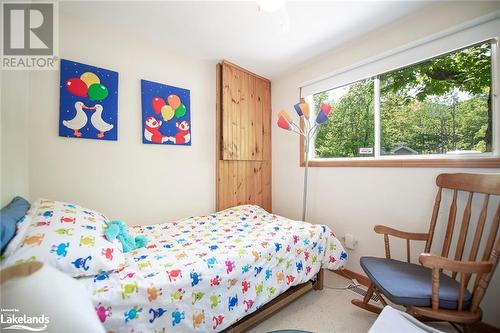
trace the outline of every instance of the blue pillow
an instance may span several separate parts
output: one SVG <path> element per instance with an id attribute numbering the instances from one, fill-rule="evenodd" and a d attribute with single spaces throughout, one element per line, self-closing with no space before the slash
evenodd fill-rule
<path id="1" fill-rule="evenodd" d="M 16 232 L 16 224 L 23 218 L 30 207 L 30 203 L 23 198 L 19 197 L 15 197 L 7 206 L 3 207 L 0 211 L 0 231 L 1 251 L 2 253 L 8 244 L 14 236 Z"/>

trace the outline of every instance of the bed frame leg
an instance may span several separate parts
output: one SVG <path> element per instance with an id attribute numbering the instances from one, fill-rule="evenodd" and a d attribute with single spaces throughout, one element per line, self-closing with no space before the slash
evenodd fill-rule
<path id="1" fill-rule="evenodd" d="M 324 269 L 322 268 L 321 267 L 317 275 L 316 276 L 316 280 L 314 283 L 314 290 L 323 290 L 324 284 Z"/>

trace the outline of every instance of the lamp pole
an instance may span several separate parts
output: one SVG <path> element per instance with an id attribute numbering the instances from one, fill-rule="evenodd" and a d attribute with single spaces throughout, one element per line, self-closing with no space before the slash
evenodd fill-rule
<path id="1" fill-rule="evenodd" d="M 285 111 L 279 111 L 277 125 L 282 129 L 296 133 L 303 137 L 304 141 L 304 151 L 301 153 L 305 153 L 304 160 L 305 163 L 304 168 L 304 175 L 303 182 L 304 186 L 303 193 L 303 198 L 302 221 L 305 221 L 306 217 L 307 209 L 308 175 L 309 163 L 309 155 L 310 143 L 320 125 L 324 123 L 328 120 L 328 116 L 331 110 L 331 105 L 322 103 L 319 110 L 317 110 L 317 115 L 313 126 L 309 119 L 309 105 L 302 97 L 300 102 L 294 105 L 295 110 L 299 116 L 302 123 L 295 123 L 290 115 Z"/>
<path id="2" fill-rule="evenodd" d="M 307 198 L 308 182 L 308 172 L 309 152 L 309 144 L 310 140 L 308 136 L 310 135 L 307 132 L 307 136 L 304 136 L 305 152 L 305 157 L 304 178 L 303 200 L 303 202 L 302 221 L 305 221 L 306 217 Z"/>
<path id="3" fill-rule="evenodd" d="M 308 183 L 309 154 L 310 143 L 320 125 L 317 121 L 312 127 L 310 123 L 308 118 L 304 117 L 303 119 L 304 123 L 304 130 L 301 134 L 304 138 L 304 151 L 305 155 L 304 162 L 305 162 L 304 169 L 304 183 L 303 198 L 303 202 L 302 221 L 306 221 L 307 205 Z"/>

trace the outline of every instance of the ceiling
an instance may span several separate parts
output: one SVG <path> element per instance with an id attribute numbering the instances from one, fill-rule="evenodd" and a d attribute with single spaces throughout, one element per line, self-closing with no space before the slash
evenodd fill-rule
<path id="1" fill-rule="evenodd" d="M 112 25 L 128 34 L 134 34 L 158 44 L 195 58 L 216 61 L 226 59 L 270 79 L 276 78 L 297 66 L 344 43 L 368 32 L 388 24 L 430 4 L 430 1 L 288 1 L 280 10 L 271 13 L 260 11 L 255 1 L 167 1 L 139 2 L 117 1 L 111 2 L 60 2 L 61 13 L 88 17 L 100 23 Z"/>

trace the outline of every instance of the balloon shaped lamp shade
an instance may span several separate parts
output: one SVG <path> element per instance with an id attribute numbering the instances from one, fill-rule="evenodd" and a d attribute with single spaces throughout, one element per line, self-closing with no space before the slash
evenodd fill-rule
<path id="1" fill-rule="evenodd" d="M 328 104 L 323 103 L 322 105 L 321 103 L 320 109 L 317 115 L 316 121 L 314 122 L 319 125 L 327 121 L 328 119 L 328 115 L 330 114 L 331 110 L 331 106 Z"/>
<path id="2" fill-rule="evenodd" d="M 303 122 L 303 126 L 300 127 L 294 123 L 290 115 L 285 111 L 279 112 L 278 117 L 277 124 L 279 128 L 296 133 L 303 137 L 304 141 L 304 154 L 305 158 L 304 179 L 303 204 L 302 215 L 302 219 L 304 222 L 306 218 L 307 202 L 307 180 L 308 176 L 309 154 L 310 143 L 319 127 L 320 126 L 328 121 L 328 117 L 331 111 L 331 106 L 325 103 L 320 105 L 320 108 L 317 112 L 315 123 L 313 124 L 309 123 L 310 108 L 309 104 L 302 98 L 300 102 L 294 105 L 294 108 L 297 114 Z"/>
<path id="3" fill-rule="evenodd" d="M 328 104 L 325 103 L 321 104 L 320 108 L 323 113 L 325 113 L 326 116 L 328 116 L 331 111 L 331 106 Z"/>
<path id="4" fill-rule="evenodd" d="M 285 130 L 292 130 L 292 126 L 291 123 L 293 122 L 291 116 L 285 111 L 281 111 L 278 115 L 277 126 Z"/>
<path id="5" fill-rule="evenodd" d="M 300 106 L 300 103 L 298 103 L 294 105 L 294 108 L 299 117 L 302 117 L 303 115 L 302 110 Z"/>
<path id="6" fill-rule="evenodd" d="M 285 130 L 290 130 L 292 129 L 290 124 L 287 119 L 286 119 L 283 117 L 279 117 L 277 123 L 279 127 Z"/>
<path id="7" fill-rule="evenodd" d="M 299 116 L 300 117 L 304 116 L 307 120 L 309 117 L 310 111 L 309 104 L 303 101 L 301 101 L 301 102 L 294 105 L 294 108 Z"/>

